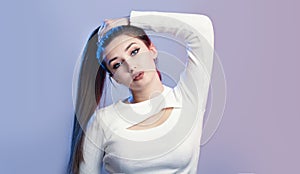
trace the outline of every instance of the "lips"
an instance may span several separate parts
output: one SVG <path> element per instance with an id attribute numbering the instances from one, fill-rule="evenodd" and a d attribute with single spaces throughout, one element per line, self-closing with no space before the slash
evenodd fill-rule
<path id="1" fill-rule="evenodd" d="M 144 72 L 140 71 L 142 72 L 138 72 L 133 75 L 133 80 L 135 81 L 139 80 L 143 78 Z"/>

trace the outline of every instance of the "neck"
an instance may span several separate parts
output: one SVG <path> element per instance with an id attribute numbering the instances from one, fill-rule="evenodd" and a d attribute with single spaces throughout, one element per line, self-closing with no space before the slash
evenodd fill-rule
<path id="1" fill-rule="evenodd" d="M 163 92 L 164 88 L 162 82 L 158 79 L 159 80 L 154 80 L 141 90 L 130 91 L 132 92 L 132 96 L 129 100 L 130 103 L 136 103 L 151 99 L 152 98 L 158 95 Z"/>

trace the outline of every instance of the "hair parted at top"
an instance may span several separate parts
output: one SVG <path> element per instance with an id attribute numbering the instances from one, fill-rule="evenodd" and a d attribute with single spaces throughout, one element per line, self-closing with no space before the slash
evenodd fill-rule
<path id="1" fill-rule="evenodd" d="M 83 152 L 83 148 L 85 137 L 85 131 L 87 127 L 88 122 L 97 108 L 98 106 L 103 107 L 105 106 L 105 96 L 106 90 L 105 86 L 106 80 L 106 71 L 111 75 L 110 71 L 107 69 L 106 64 L 103 60 L 103 52 L 108 44 L 116 37 L 122 35 L 127 35 L 139 39 L 145 43 L 148 48 L 151 46 L 151 41 L 147 35 L 144 30 L 138 27 L 127 25 L 122 25 L 113 28 L 109 30 L 101 37 L 99 37 L 99 33 L 101 26 L 97 27 L 92 33 L 89 37 L 87 42 L 84 48 L 81 56 L 81 60 L 80 71 L 78 75 L 78 79 L 75 110 L 73 126 L 71 147 L 70 152 L 70 156 L 67 168 L 67 174 L 80 174 L 80 164 L 84 161 Z M 161 73 L 157 70 L 160 80 L 161 78 Z M 101 105 L 101 101 L 103 102 Z"/>
<path id="2" fill-rule="evenodd" d="M 103 52 L 108 44 L 114 39 L 119 36 L 121 35 L 125 35 L 140 39 L 141 40 L 144 42 L 147 47 L 148 47 L 151 45 L 151 41 L 143 29 L 135 26 L 127 25 L 122 25 L 113 28 L 108 31 L 101 37 L 99 36 L 97 45 L 98 45 L 96 56 L 98 60 L 99 64 L 102 64 L 103 56 Z"/>

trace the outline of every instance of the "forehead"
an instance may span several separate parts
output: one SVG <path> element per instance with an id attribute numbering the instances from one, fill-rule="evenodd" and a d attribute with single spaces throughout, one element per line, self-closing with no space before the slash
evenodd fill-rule
<path id="1" fill-rule="evenodd" d="M 105 48 L 104 52 L 104 56 L 106 60 L 110 59 L 115 54 L 117 54 L 125 51 L 125 48 L 130 44 L 134 42 L 135 43 L 139 44 L 143 44 L 143 42 L 139 39 L 131 36 L 125 35 L 120 35 L 113 39 Z"/>

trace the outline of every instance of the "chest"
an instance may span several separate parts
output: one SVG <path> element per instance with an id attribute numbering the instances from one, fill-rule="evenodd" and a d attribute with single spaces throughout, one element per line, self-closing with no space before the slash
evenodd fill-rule
<path id="1" fill-rule="evenodd" d="M 153 142 L 149 142 L 150 146 L 134 143 L 129 146 L 124 145 L 117 142 L 112 142 L 110 148 L 106 149 L 108 153 L 106 153 L 103 159 L 105 168 L 108 172 L 113 173 L 154 173 L 176 173 L 180 171 L 185 169 L 197 155 L 199 155 L 197 144 L 194 138 L 191 136 L 182 142 L 177 144 L 173 144 L 173 147 L 166 148 L 167 144 L 163 143 L 154 145 Z"/>

